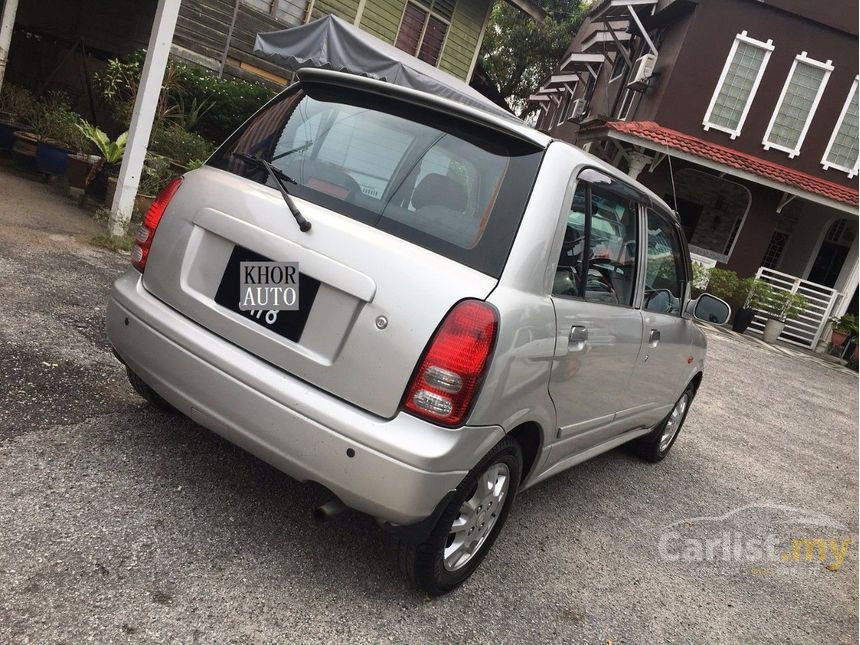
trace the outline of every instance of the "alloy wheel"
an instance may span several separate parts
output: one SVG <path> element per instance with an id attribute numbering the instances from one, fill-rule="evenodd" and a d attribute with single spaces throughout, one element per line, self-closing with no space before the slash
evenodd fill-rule
<path id="1" fill-rule="evenodd" d="M 669 416 L 665 424 L 659 443 L 659 450 L 661 453 L 667 450 L 680 429 L 681 424 L 689 402 L 689 396 L 686 391 L 678 401 Z"/>
<path id="2" fill-rule="evenodd" d="M 496 523 L 504 505 L 504 501 L 509 489 L 511 475 L 507 465 L 499 462 L 491 465 L 479 476 L 474 493 L 460 507 L 458 516 L 454 520 L 450 529 L 443 555 L 443 563 L 446 571 L 456 571 L 465 566 L 481 549 Z"/>

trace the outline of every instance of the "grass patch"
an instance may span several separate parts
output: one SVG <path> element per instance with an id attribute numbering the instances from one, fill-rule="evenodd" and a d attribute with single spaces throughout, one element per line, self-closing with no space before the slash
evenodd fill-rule
<path id="1" fill-rule="evenodd" d="M 113 237 L 105 233 L 92 237 L 91 242 L 96 246 L 117 252 L 129 253 L 132 247 L 134 241 L 134 237 L 127 234 L 120 237 Z"/>

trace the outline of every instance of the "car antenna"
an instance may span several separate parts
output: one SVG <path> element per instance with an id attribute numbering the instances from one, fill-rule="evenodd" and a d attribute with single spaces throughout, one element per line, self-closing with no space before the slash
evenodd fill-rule
<path id="1" fill-rule="evenodd" d="M 672 186 L 673 200 L 673 210 L 676 216 L 680 219 L 680 214 L 678 209 L 678 205 L 675 181 L 671 157 L 669 153 L 669 149 L 667 144 L 664 144 L 666 151 L 666 155 L 668 162 L 669 167 L 670 181 Z"/>

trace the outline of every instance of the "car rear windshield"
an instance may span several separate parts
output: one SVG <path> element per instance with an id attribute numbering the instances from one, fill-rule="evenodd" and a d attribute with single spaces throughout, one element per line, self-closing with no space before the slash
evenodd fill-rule
<path id="1" fill-rule="evenodd" d="M 525 208 L 544 150 L 489 128 L 402 101 L 348 89 L 307 83 L 292 87 L 256 115 L 223 145 L 208 164 L 272 186 L 265 169 L 243 157 L 247 155 L 268 161 L 295 182 L 286 184 L 292 195 L 330 209 L 496 277 L 501 274 Z"/>

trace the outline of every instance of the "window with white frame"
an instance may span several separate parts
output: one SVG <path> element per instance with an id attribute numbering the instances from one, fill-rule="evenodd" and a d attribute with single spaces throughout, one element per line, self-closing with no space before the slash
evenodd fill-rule
<path id="1" fill-rule="evenodd" d="M 619 52 L 616 52 L 615 58 L 608 83 L 609 82 L 610 84 L 623 77 L 628 68 L 627 62 L 623 55 Z"/>
<path id="2" fill-rule="evenodd" d="M 808 58 L 806 52 L 802 52 L 794 61 L 785 83 L 763 140 L 764 149 L 768 150 L 772 148 L 787 152 L 791 159 L 798 155 L 811 122 L 833 69 L 830 59 L 825 63 Z"/>
<path id="3" fill-rule="evenodd" d="M 635 90 L 626 89 L 624 94 L 618 111 L 617 118 L 623 121 L 629 120 L 631 110 L 636 94 Z"/>
<path id="4" fill-rule="evenodd" d="M 821 163 L 825 170 L 832 168 L 848 173 L 849 178 L 853 178 L 858 172 L 858 153 L 860 149 L 858 117 L 858 78 L 855 78 L 832 135 Z"/>
<path id="5" fill-rule="evenodd" d="M 559 126 L 563 124 L 568 116 L 568 112 L 572 101 L 572 93 L 566 88 L 565 88 L 559 107 L 559 117 L 557 125 Z"/>
<path id="6" fill-rule="evenodd" d="M 739 135 L 774 47 L 771 40 L 765 42 L 750 38 L 744 30 L 735 38 L 703 121 L 705 131 L 712 128 L 729 133 L 733 140 Z"/>

